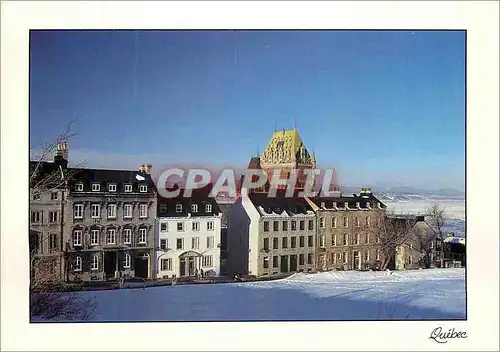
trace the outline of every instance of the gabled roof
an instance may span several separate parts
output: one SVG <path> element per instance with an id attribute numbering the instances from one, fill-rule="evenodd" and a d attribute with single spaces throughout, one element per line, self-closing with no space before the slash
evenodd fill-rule
<path id="1" fill-rule="evenodd" d="M 291 216 L 298 215 L 313 214 L 313 209 L 304 197 L 299 197 L 296 195 L 293 197 L 285 197 L 286 191 L 284 190 L 277 190 L 276 197 L 268 197 L 268 193 L 251 193 L 248 197 L 254 206 L 262 216 L 268 215 L 283 216 Z"/>

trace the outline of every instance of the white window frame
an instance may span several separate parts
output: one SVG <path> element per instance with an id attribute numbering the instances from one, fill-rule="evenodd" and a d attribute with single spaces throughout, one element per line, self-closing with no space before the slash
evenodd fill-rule
<path id="1" fill-rule="evenodd" d="M 192 231 L 200 231 L 200 223 L 197 221 L 193 221 L 192 224 Z"/>
<path id="2" fill-rule="evenodd" d="M 325 235 L 320 235 L 320 247 L 323 247 L 323 249 L 326 245 L 325 241 L 326 243 L 326 240 Z"/>
<path id="3" fill-rule="evenodd" d="M 214 221 L 208 221 L 207 224 L 207 231 L 214 231 L 215 227 Z"/>
<path id="4" fill-rule="evenodd" d="M 160 225 L 160 232 L 168 232 L 168 222 L 161 222 Z M 164 230 L 163 228 L 164 226 Z"/>
<path id="5" fill-rule="evenodd" d="M 101 209 L 100 204 L 93 203 L 95 204 L 91 204 L 91 217 L 95 219 L 96 218 L 100 218 L 101 213 L 100 211 Z M 94 215 L 94 210 L 97 209 L 97 215 Z"/>
<path id="6" fill-rule="evenodd" d="M 166 238 L 160 238 L 160 249 L 167 249 L 168 247 L 168 239 Z M 165 245 L 163 248 L 162 244 L 162 241 L 164 241 Z"/>
<path id="7" fill-rule="evenodd" d="M 193 237 L 191 241 L 191 248 L 194 249 L 199 249 L 199 237 Z"/>
<path id="8" fill-rule="evenodd" d="M 142 184 L 140 185 L 139 186 L 139 192 L 144 193 L 148 192 L 147 191 L 147 185 Z"/>
<path id="9" fill-rule="evenodd" d="M 324 217 L 320 217 L 320 228 L 325 228 L 325 219 Z"/>
<path id="10" fill-rule="evenodd" d="M 166 258 L 161 260 L 160 265 L 161 271 L 171 271 L 172 269 L 172 258 Z"/>
<path id="11" fill-rule="evenodd" d="M 184 239 L 182 238 L 176 238 L 176 244 L 175 248 L 178 250 L 183 250 L 184 248 Z M 181 241 L 181 246 L 179 249 L 178 242 L 180 239 Z"/>
<path id="12" fill-rule="evenodd" d="M 109 184 L 108 187 L 108 191 L 111 192 L 116 192 L 117 188 L 117 185 L 113 183 L 111 184 Z"/>
<path id="13" fill-rule="evenodd" d="M 366 244 L 370 244 L 370 235 L 369 232 L 366 236 Z"/>
<path id="14" fill-rule="evenodd" d="M 344 217 L 343 221 L 344 219 L 343 225 L 344 223 L 344 228 L 348 228 L 349 226 L 349 218 L 346 216 L 344 216 Z"/>
<path id="15" fill-rule="evenodd" d="M 35 220 L 31 222 L 35 223 L 39 223 L 42 222 L 42 217 L 43 219 L 42 212 L 43 211 L 32 211 L 32 219 L 34 214 Z"/>
<path id="16" fill-rule="evenodd" d="M 205 210 L 207 211 L 205 212 L 212 212 L 212 205 L 210 204 L 206 204 Z"/>
<path id="17" fill-rule="evenodd" d="M 117 217 L 117 204 L 112 203 L 114 204 L 108 204 L 107 209 L 107 218 L 110 219 L 116 219 Z M 113 208 L 114 212 L 112 210 Z"/>
<path id="18" fill-rule="evenodd" d="M 127 269 L 130 269 L 131 265 L 131 258 L 130 254 L 126 253 L 124 257 L 124 260 L 123 267 Z"/>
<path id="19" fill-rule="evenodd" d="M 147 230 L 144 228 L 140 228 L 139 231 L 139 236 L 138 243 L 141 244 L 146 244 L 147 242 Z"/>
<path id="20" fill-rule="evenodd" d="M 337 217 L 332 217 L 332 228 L 337 228 Z"/>
<path id="21" fill-rule="evenodd" d="M 182 204 L 178 204 L 180 203 L 176 204 L 176 213 L 181 213 L 182 211 Z"/>
<path id="22" fill-rule="evenodd" d="M 343 260 L 344 264 L 347 264 L 349 260 L 349 257 L 348 252 L 343 252 L 343 256 L 344 262 Z"/>
<path id="23" fill-rule="evenodd" d="M 413 265 L 413 258 L 411 254 L 408 258 L 408 263 L 409 265 Z"/>
<path id="24" fill-rule="evenodd" d="M 91 264 L 90 270 L 93 271 L 98 271 L 99 269 L 99 257 L 97 255 L 93 255 L 91 259 L 91 261 L 90 266 Z"/>
<path id="25" fill-rule="evenodd" d="M 132 234 L 132 230 L 128 228 L 127 228 L 123 230 L 123 244 L 131 244 Z"/>
<path id="26" fill-rule="evenodd" d="M 215 246 L 215 237 L 213 236 L 207 236 L 206 241 L 206 248 L 214 248 Z"/>
<path id="27" fill-rule="evenodd" d="M 213 256 L 211 255 L 204 255 L 202 258 L 202 267 L 205 268 L 209 268 L 213 267 Z"/>
<path id="28" fill-rule="evenodd" d="M 101 231 L 94 229 L 93 228 L 90 232 L 90 245 L 92 246 L 99 245 L 99 232 Z"/>
<path id="29" fill-rule="evenodd" d="M 177 232 L 184 232 L 185 228 L 184 227 L 184 222 L 177 222 L 176 225 Z M 179 223 L 181 226 L 180 230 L 179 228 Z"/>
<path id="30" fill-rule="evenodd" d="M 147 218 L 148 216 L 148 205 L 146 204 L 140 204 L 139 207 L 139 218 Z"/>
<path id="31" fill-rule="evenodd" d="M 369 227 L 371 226 L 371 218 L 372 217 L 368 216 L 366 218 L 366 226 Z"/>
<path id="32" fill-rule="evenodd" d="M 376 251 L 376 260 L 379 261 L 380 259 L 380 251 L 378 248 Z"/>
<path id="33" fill-rule="evenodd" d="M 83 183 L 78 183 L 76 184 L 75 185 L 75 191 L 80 192 L 84 191 L 83 190 Z"/>
<path id="34" fill-rule="evenodd" d="M 78 257 L 75 257 L 74 268 L 72 269 L 76 272 L 81 272 L 82 270 L 82 258 L 80 256 L 76 256 Z"/>
<path id="35" fill-rule="evenodd" d="M 74 219 L 83 219 L 83 212 L 84 208 L 83 204 L 74 204 L 73 215 Z"/>
<path id="36" fill-rule="evenodd" d="M 124 187 L 124 192 L 127 193 L 131 193 L 132 191 L 133 186 L 130 184 L 125 184 Z"/>
<path id="37" fill-rule="evenodd" d="M 132 204 L 124 204 L 123 207 L 123 218 L 124 218 L 128 219 L 133 217 L 133 209 Z M 128 216 L 126 210 L 126 209 L 130 209 L 129 210 Z"/>
<path id="38" fill-rule="evenodd" d="M 58 216 L 58 211 L 50 211 L 49 214 L 49 222 L 53 223 L 57 222 Z"/>
<path id="39" fill-rule="evenodd" d="M 358 245 L 359 245 L 361 241 L 361 237 L 360 233 L 356 233 L 355 236 L 355 244 Z"/>
<path id="40" fill-rule="evenodd" d="M 100 184 L 98 183 L 92 183 L 92 192 L 100 192 Z"/>
<path id="41" fill-rule="evenodd" d="M 198 212 L 198 204 L 192 204 L 191 207 L 191 211 L 195 213 Z"/>
<path id="42" fill-rule="evenodd" d="M 106 233 L 106 244 L 113 245 L 111 244 L 116 244 L 116 230 L 114 229 L 108 229 Z"/>
<path id="43" fill-rule="evenodd" d="M 337 245 L 337 241 L 336 234 L 333 234 L 332 237 L 332 246 L 336 246 Z"/>
<path id="44" fill-rule="evenodd" d="M 370 252 L 368 249 L 365 253 L 364 260 L 365 258 L 365 262 L 369 262 L 370 260 Z"/>
<path id="45" fill-rule="evenodd" d="M 73 233 L 73 245 L 74 247 L 78 246 L 79 247 L 83 246 L 83 234 L 81 230 L 74 230 Z"/>

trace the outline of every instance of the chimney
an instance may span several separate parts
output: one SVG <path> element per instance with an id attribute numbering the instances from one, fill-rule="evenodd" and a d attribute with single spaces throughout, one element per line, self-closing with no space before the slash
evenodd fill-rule
<path id="1" fill-rule="evenodd" d="M 146 169 L 146 173 L 148 174 L 152 174 L 152 169 L 153 165 L 151 164 L 147 164 Z"/>
<path id="2" fill-rule="evenodd" d="M 349 206 L 348 202 L 344 202 L 344 205 L 345 209 L 349 209 Z"/>
<path id="3" fill-rule="evenodd" d="M 369 209 L 371 209 L 371 205 L 370 202 L 366 202 L 366 207 Z"/>
<path id="4" fill-rule="evenodd" d="M 333 204 L 333 208 L 336 209 L 337 209 L 337 202 L 334 201 Z"/>
<path id="5" fill-rule="evenodd" d="M 359 209 L 360 209 L 360 202 L 356 202 L 356 208 Z"/>

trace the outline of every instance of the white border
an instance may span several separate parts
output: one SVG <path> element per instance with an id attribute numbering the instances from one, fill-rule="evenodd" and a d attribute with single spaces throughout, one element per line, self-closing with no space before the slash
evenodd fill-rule
<path id="1" fill-rule="evenodd" d="M 498 78 L 499 8 L 497 2 L 223 2 L 2 2 L 1 21 L 1 103 L 1 198 L 1 281 L 2 350 L 226 350 L 430 350 L 498 350 L 498 213 L 498 167 L 499 93 Z M 269 323 L 111 324 L 28 325 L 28 255 L 27 251 L 28 207 L 28 103 L 28 42 L 30 29 L 63 28 L 150 29 L 261 28 L 374 29 L 378 28 L 425 29 L 468 29 L 468 123 L 467 158 L 468 284 L 468 322 L 435 322 Z M 441 346 L 427 338 L 431 330 L 438 326 L 466 330 L 469 337 L 465 340 L 453 340 Z"/>

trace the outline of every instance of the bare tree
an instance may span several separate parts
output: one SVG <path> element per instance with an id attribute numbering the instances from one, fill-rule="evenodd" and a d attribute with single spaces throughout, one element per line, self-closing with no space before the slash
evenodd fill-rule
<path id="1" fill-rule="evenodd" d="M 434 204 L 426 210 L 426 215 L 428 216 L 430 224 L 434 229 L 440 242 L 440 267 L 443 268 L 444 266 L 444 241 L 445 235 L 444 231 L 445 219 L 445 209 L 441 207 L 437 204 Z"/>
<path id="2" fill-rule="evenodd" d="M 386 270 L 397 252 L 397 248 L 405 243 L 410 237 L 410 231 L 415 222 L 412 220 L 405 217 L 396 216 L 392 214 L 381 213 L 377 216 L 375 230 L 376 242 L 379 246 L 382 255 L 381 260 L 381 270 Z"/>
<path id="3" fill-rule="evenodd" d="M 49 239 L 43 236 L 43 233 L 35 230 L 32 217 L 30 215 L 29 247 L 30 261 L 30 308 L 31 316 L 46 319 L 61 317 L 68 319 L 74 319 L 85 320 L 91 318 L 96 307 L 94 299 L 86 299 L 74 292 L 67 292 L 56 269 L 58 265 L 62 265 L 62 245 L 58 249 L 58 253 L 39 253 Z M 30 214 L 36 206 L 36 201 L 46 194 L 59 190 L 66 190 L 68 180 L 72 177 L 75 171 L 67 168 L 67 160 L 62 160 L 62 164 L 48 161 L 57 151 L 62 152 L 61 146 L 66 146 L 66 142 L 76 135 L 71 132 L 71 123 L 62 134 L 56 137 L 53 141 L 46 143 L 38 150 L 40 154 L 35 156 L 31 149 L 31 158 L 36 160 L 30 162 Z M 63 229 L 62 218 L 60 224 Z"/>

